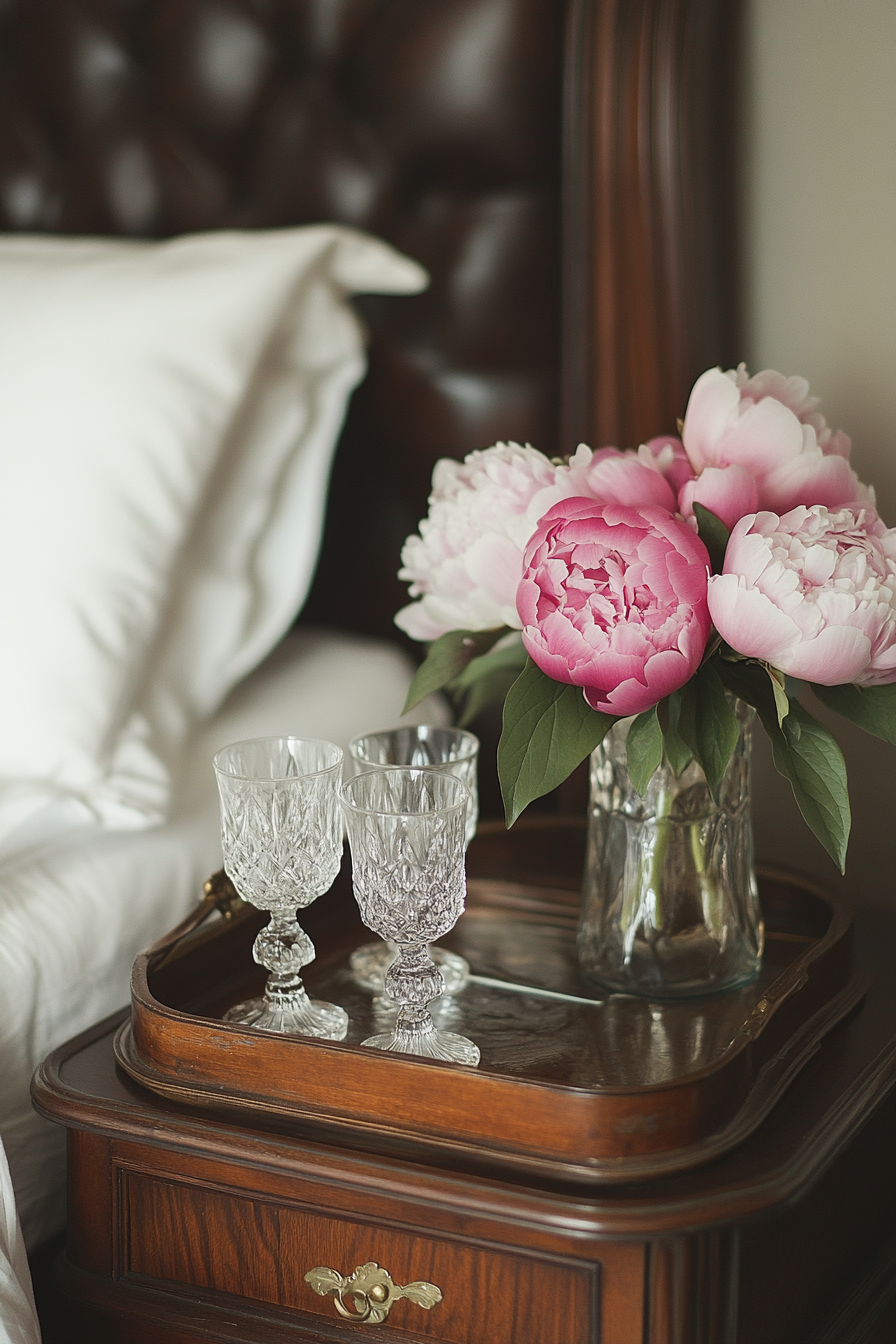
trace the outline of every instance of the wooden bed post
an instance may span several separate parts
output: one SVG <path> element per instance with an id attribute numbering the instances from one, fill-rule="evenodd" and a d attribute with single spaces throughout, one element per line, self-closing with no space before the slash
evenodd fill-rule
<path id="1" fill-rule="evenodd" d="M 564 104 L 563 366 L 562 452 L 570 452 L 577 442 L 630 448 L 656 434 L 674 432 L 693 380 L 705 367 L 741 358 L 735 326 L 737 268 L 733 221 L 734 107 L 733 52 L 739 5 L 723 0 L 572 0 L 568 17 Z"/>

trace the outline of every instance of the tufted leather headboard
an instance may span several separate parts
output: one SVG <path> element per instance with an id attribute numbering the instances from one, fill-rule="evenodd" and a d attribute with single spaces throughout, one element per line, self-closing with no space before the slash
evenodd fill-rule
<path id="1" fill-rule="evenodd" d="M 626 445 L 674 427 L 692 377 L 704 366 L 732 359 L 727 118 L 732 0 L 4 0 L 0 12 L 0 218 L 3 229 L 158 236 L 218 227 L 258 227 L 336 219 L 381 235 L 428 266 L 434 282 L 423 297 L 360 299 L 371 333 L 370 376 L 355 395 L 337 458 L 322 559 L 306 614 L 311 619 L 384 634 L 405 594 L 395 577 L 400 543 L 423 513 L 433 461 L 502 439 L 528 440 L 550 453 L 570 451 L 578 440 Z M 363 605 L 343 600 L 361 572 L 368 578 Z"/>

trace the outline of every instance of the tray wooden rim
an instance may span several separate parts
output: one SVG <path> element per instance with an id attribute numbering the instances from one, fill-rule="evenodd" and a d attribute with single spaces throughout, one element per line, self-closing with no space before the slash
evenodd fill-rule
<path id="1" fill-rule="evenodd" d="M 676 1080 L 632 1085 L 610 1084 L 592 1088 L 515 1076 L 513 1086 L 580 1096 L 628 1096 L 658 1094 L 679 1089 L 684 1079 L 693 1084 L 717 1073 L 754 1041 L 792 994 L 806 985 L 811 964 L 822 957 L 834 944 L 851 932 L 852 916 L 846 905 L 809 880 L 780 867 L 758 866 L 756 876 L 797 885 L 829 907 L 832 913 L 830 928 L 774 981 L 717 1060 Z M 255 1039 L 262 1035 L 276 1041 L 284 1039 L 273 1033 L 262 1033 L 225 1021 L 183 1011 L 157 1000 L 148 986 L 152 949 L 137 956 L 131 974 L 132 1009 L 137 1003 L 159 1020 L 193 1024 L 202 1029 L 212 1022 L 215 1030 L 243 1039 L 248 1035 Z M 406 1056 L 390 1052 L 379 1052 L 382 1057 L 428 1069 L 470 1073 L 466 1066 L 446 1061 Z M 304 1046 L 369 1057 L 369 1052 L 352 1043 L 289 1037 Z M 530 922 L 556 923 L 549 914 L 527 909 L 515 916 Z M 475 1076 L 506 1078 L 500 1071 L 477 1066 Z M 844 989 L 855 981 L 856 1002 L 864 991 L 864 981 L 853 976 Z M 468 886 L 480 883 L 498 887 L 506 885 L 499 879 L 473 879 Z M 231 925 L 217 925 L 217 936 L 226 936 Z M 247 906 L 246 915 L 251 919 L 256 912 Z"/>
<path id="2" fill-rule="evenodd" d="M 178 1103 L 323 1125 L 375 1140 L 405 1137 L 431 1152 L 482 1159 L 541 1176 L 586 1184 L 639 1180 L 703 1165 L 742 1141 L 760 1124 L 830 1030 L 862 998 L 865 983 L 848 967 L 831 996 L 794 1024 L 774 1048 L 761 1051 L 770 1025 L 798 991 L 810 985 L 820 961 L 839 950 L 848 956 L 852 917 L 841 903 L 805 878 L 761 868 L 759 878 L 787 884 L 824 904 L 830 915 L 828 927 L 771 985 L 722 1054 L 706 1067 L 673 1079 L 638 1086 L 618 1085 L 591 1089 L 547 1079 L 522 1078 L 405 1056 L 377 1054 L 376 1073 L 371 1073 L 371 1053 L 356 1045 L 252 1032 L 237 1025 L 189 1014 L 156 999 L 149 988 L 148 973 L 161 953 L 153 949 L 137 958 L 132 977 L 132 1013 L 114 1037 L 116 1062 L 137 1083 Z M 650 1140 L 651 1106 L 665 1095 L 696 1112 L 704 1102 L 717 1113 L 680 1126 L 679 1141 Z M 242 1058 L 266 1046 L 278 1087 L 262 1093 L 234 1079 L 232 1069 L 221 1072 L 221 1062 L 236 1051 Z M 311 1087 L 307 1076 L 315 1071 L 368 1076 L 358 1099 L 326 1100 L 326 1086 Z M 511 1134 L 500 1120 L 514 1100 L 525 1097 L 523 1110 L 541 1115 Z M 302 1095 L 279 1084 L 281 1060 L 289 1060 L 306 1085 Z M 415 1091 L 418 1108 L 416 1115 L 389 1113 L 396 1093 Z M 186 1069 L 183 1051 L 173 1050 L 171 1038 L 190 1042 Z M 456 1103 L 445 1106 L 444 1086 L 450 1079 Z M 567 1134 L 557 1135 L 557 1114 L 565 1118 Z M 726 1103 L 722 1094 L 733 1087 L 737 1103 Z M 607 1149 L 613 1133 L 623 1152 Z M 482 884 L 500 887 L 501 879 L 481 879 Z M 531 909 L 519 917 L 541 918 Z"/>
<path id="3" fill-rule="evenodd" d="M 647 1156 L 620 1156 L 583 1162 L 520 1151 L 509 1152 L 486 1143 L 413 1133 L 413 1143 L 437 1157 L 453 1155 L 494 1163 L 524 1174 L 583 1185 L 625 1184 L 683 1172 L 713 1161 L 747 1139 L 770 1113 L 795 1078 L 821 1046 L 824 1037 L 859 1003 L 868 987 L 863 977 L 854 976 L 829 1006 L 805 1021 L 804 1031 L 793 1037 L 760 1071 L 748 1099 L 728 1125 L 686 1146 Z M 172 1081 L 146 1064 L 135 1047 L 131 1022 L 125 1019 L 113 1036 L 114 1058 L 132 1080 L 168 1100 L 191 1107 L 223 1109 L 245 1117 L 260 1113 L 280 1119 L 304 1120 L 375 1140 L 377 1136 L 392 1140 L 406 1136 L 406 1128 L 323 1111 L 232 1092 L 225 1094 L 208 1088 L 192 1089 Z M 793 1045 L 805 1034 L 802 1048 L 793 1053 Z"/>

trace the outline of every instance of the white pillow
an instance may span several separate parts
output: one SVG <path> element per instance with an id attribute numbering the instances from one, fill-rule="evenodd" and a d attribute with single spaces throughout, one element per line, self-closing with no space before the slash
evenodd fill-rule
<path id="1" fill-rule="evenodd" d="M 196 719 L 213 711 L 236 680 L 259 661 L 294 618 L 307 590 L 319 541 L 331 455 L 349 395 L 364 370 L 362 330 L 343 296 L 353 290 L 416 292 L 427 282 L 422 268 L 378 241 L 333 225 L 300 229 L 196 235 L 161 243 L 16 237 L 0 240 L 0 854 L 28 849 L 49 831 L 92 822 L 111 827 L 144 826 L 162 817 L 168 796 L 168 757 Z"/>

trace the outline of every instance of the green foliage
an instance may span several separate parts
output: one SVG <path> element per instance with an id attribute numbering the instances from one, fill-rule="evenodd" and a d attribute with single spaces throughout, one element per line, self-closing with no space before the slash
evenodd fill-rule
<path id="1" fill-rule="evenodd" d="M 407 713 L 428 695 L 442 689 L 457 678 L 473 660 L 487 653 L 497 641 L 509 632 L 507 626 L 494 629 L 475 632 L 464 630 L 449 631 L 430 645 L 426 658 L 417 671 L 411 683 L 403 711 Z"/>
<path id="2" fill-rule="evenodd" d="M 627 743 L 628 770 L 634 788 L 643 795 L 664 756 L 679 777 L 694 759 L 702 768 L 715 801 L 740 730 L 726 690 L 753 705 L 771 742 L 775 767 L 789 782 L 806 822 L 843 872 L 851 822 L 845 764 L 835 738 L 795 698 L 802 687 L 765 663 L 732 655 L 730 651 L 714 652 L 712 645 L 705 661 L 686 685 L 633 721 Z M 558 787 L 603 738 L 616 718 L 590 709 L 580 688 L 551 680 L 527 657 L 520 641 L 494 648 L 510 631 L 505 627 L 486 631 L 452 631 L 433 642 L 411 685 L 405 712 L 432 692 L 446 688 L 461 706 L 460 724 L 467 725 L 488 705 L 504 700 L 504 726 L 498 750 L 498 769 L 508 826 L 512 826 L 529 802 Z M 896 746 L 896 684 L 872 688 L 812 686 L 821 702 L 871 733 Z M 721 570 L 728 533 L 720 519 L 698 504 L 694 511 L 715 572 Z"/>
<path id="3" fill-rule="evenodd" d="M 789 711 L 781 724 L 772 679 L 765 665 L 751 660 L 728 661 L 721 659 L 719 663 L 719 672 L 726 686 L 755 708 L 772 745 L 774 763 L 779 772 L 790 781 L 794 795 L 806 822 L 843 872 L 844 868 L 851 821 L 845 763 L 834 737 L 795 699 L 789 700 Z"/>
<path id="4" fill-rule="evenodd" d="M 719 574 L 723 570 L 725 554 L 730 534 L 729 530 L 719 517 L 699 502 L 694 503 L 694 512 L 698 527 L 698 533 L 709 554 L 713 574 Z"/>
<path id="5" fill-rule="evenodd" d="M 669 696 L 667 702 L 667 720 L 664 727 L 664 751 L 666 759 L 676 776 L 681 776 L 693 759 L 693 752 L 683 737 L 679 726 L 682 712 L 682 691 L 676 691 Z M 688 715 L 692 711 L 692 704 L 688 703 Z"/>
<path id="6" fill-rule="evenodd" d="M 646 793 L 651 778 L 661 763 L 663 755 L 663 734 L 657 715 L 657 706 L 637 716 L 632 723 L 627 736 L 627 766 L 630 779 L 637 792 L 643 797 Z"/>
<path id="7" fill-rule="evenodd" d="M 498 749 L 498 770 L 508 827 L 512 826 L 527 805 L 559 785 L 599 743 L 616 719 L 589 708 L 580 688 L 552 681 L 529 659 L 525 667 L 507 694 L 504 709 L 503 730 Z"/>
<path id="8" fill-rule="evenodd" d="M 820 701 L 871 734 L 896 746 L 896 682 L 888 685 L 864 688 L 852 685 L 844 685 L 831 687 L 813 684 L 812 689 Z"/>
<path id="9" fill-rule="evenodd" d="M 500 647 L 482 656 L 472 659 L 465 669 L 447 686 L 451 696 L 460 705 L 459 726 L 465 727 L 472 723 L 481 712 L 491 704 L 502 703 L 525 663 L 527 655 L 520 639 L 518 639 L 504 647 Z"/>
<path id="10" fill-rule="evenodd" d="M 719 674 L 720 658 L 715 658 L 701 666 L 681 692 L 681 707 L 678 724 L 678 733 L 704 772 L 713 799 L 718 802 L 721 784 L 739 735 L 739 725 Z"/>
<path id="11" fill-rule="evenodd" d="M 787 689 L 787 681 L 784 675 L 767 664 L 763 664 L 771 682 L 779 726 L 783 727 L 784 722 L 788 715 L 790 707 Z"/>

